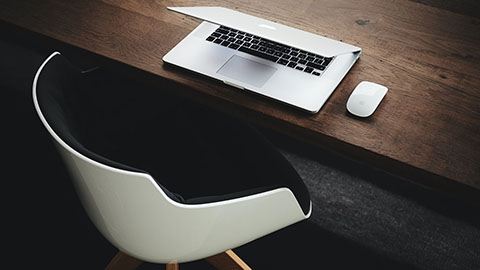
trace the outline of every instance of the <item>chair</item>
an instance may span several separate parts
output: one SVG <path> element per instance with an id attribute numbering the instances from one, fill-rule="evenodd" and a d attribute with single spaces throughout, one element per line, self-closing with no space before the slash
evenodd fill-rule
<path id="1" fill-rule="evenodd" d="M 308 192 L 301 178 L 276 176 L 277 179 L 261 179 L 241 181 L 240 190 L 230 190 L 228 184 L 210 183 L 206 177 L 201 179 L 202 185 L 207 185 L 209 189 L 214 190 L 219 186 L 220 191 L 194 196 L 188 190 L 189 198 L 184 198 L 179 187 L 188 186 L 188 182 L 180 184 L 174 192 L 159 178 L 150 173 L 149 168 L 120 162 L 113 157 L 108 157 L 91 149 L 88 145 L 88 136 L 82 135 L 82 127 L 77 124 L 78 116 L 70 107 L 76 101 L 70 96 L 81 90 L 81 81 L 88 75 L 69 63 L 60 53 L 56 52 L 48 57 L 38 69 L 33 82 L 33 101 L 38 116 L 52 138 L 71 176 L 78 195 L 90 219 L 101 233 L 119 252 L 106 269 L 134 269 L 143 262 L 167 264 L 167 269 L 178 269 L 178 263 L 204 259 L 219 269 L 251 269 L 231 250 L 242 245 L 292 224 L 306 219 L 310 216 L 312 207 Z M 82 105 L 86 111 L 88 106 Z"/>

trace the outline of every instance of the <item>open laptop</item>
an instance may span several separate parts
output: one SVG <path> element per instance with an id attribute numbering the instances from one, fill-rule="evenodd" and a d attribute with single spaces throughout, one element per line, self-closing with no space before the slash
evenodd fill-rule
<path id="1" fill-rule="evenodd" d="M 179 66 L 222 81 L 229 85 L 257 93 L 291 105 L 311 113 L 317 113 L 358 58 L 361 52 L 361 48 L 246 14 L 225 8 L 219 7 L 169 7 L 169 9 L 184 14 L 202 19 L 202 23 L 163 57 L 164 62 Z"/>

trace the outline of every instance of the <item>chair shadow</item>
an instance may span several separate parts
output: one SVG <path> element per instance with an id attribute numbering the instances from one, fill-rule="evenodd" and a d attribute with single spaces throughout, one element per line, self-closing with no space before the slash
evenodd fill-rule
<path id="1" fill-rule="evenodd" d="M 328 232 L 315 225 L 314 223 L 307 220 L 290 226 L 235 249 L 233 250 L 253 269 L 371 269 L 415 269 L 414 266 L 402 264 L 348 240 Z M 207 269 L 211 270 L 212 266 L 202 260 L 179 265 L 182 270 L 198 270 Z M 158 269 L 159 264 L 148 264 L 141 265 L 140 270 Z"/>

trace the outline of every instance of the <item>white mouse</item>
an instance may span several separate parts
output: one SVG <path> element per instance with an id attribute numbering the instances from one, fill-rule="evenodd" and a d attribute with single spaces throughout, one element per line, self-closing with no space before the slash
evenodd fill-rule
<path id="1" fill-rule="evenodd" d="M 346 106 L 348 111 L 354 115 L 361 117 L 367 117 L 373 114 L 376 109 L 387 92 L 388 88 L 384 86 L 371 82 L 365 81 L 360 82 L 351 94 L 347 102 Z"/>

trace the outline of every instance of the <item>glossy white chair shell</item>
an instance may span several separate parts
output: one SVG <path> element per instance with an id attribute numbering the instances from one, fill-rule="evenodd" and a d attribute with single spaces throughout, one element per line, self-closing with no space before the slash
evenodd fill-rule
<path id="1" fill-rule="evenodd" d="M 287 188 L 280 188 L 244 197 L 217 202 L 200 204 L 184 204 L 176 202 L 169 198 L 149 174 L 118 169 L 95 161 L 81 154 L 65 143 L 50 126 L 43 115 L 37 99 L 37 83 L 43 69 L 51 59 L 60 54 L 56 51 L 46 59 L 36 73 L 33 84 L 33 99 L 36 110 L 43 124 L 53 139 L 72 177 L 76 190 L 85 209 L 95 226 L 113 245 L 126 254 L 144 261 L 156 263 L 178 263 L 192 261 L 214 255 L 239 246 L 309 217 L 311 213 L 311 205 L 308 215 L 304 214 L 293 193 Z"/>

